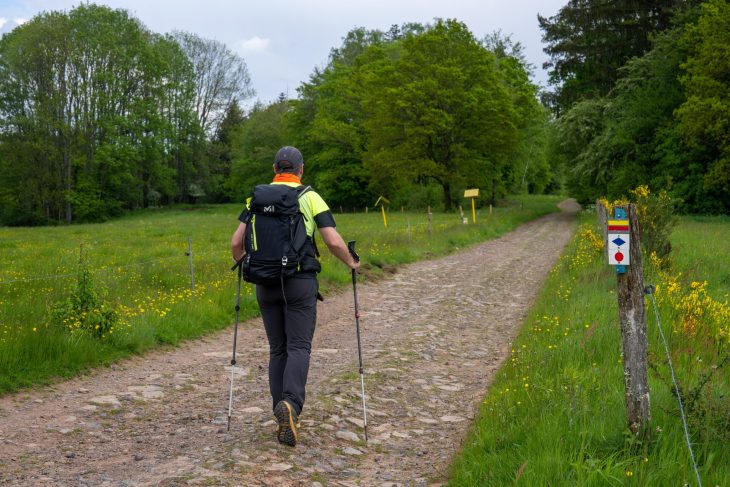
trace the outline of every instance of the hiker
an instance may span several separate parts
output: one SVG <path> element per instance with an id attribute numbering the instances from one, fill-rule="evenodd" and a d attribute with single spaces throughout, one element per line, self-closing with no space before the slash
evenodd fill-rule
<path id="1" fill-rule="evenodd" d="M 302 153 L 297 149 L 286 145 L 276 153 L 273 166 L 275 174 L 272 184 L 256 186 L 239 218 L 240 224 L 232 236 L 231 247 L 234 261 L 241 262 L 245 280 L 256 283 L 256 295 L 269 344 L 269 383 L 273 409 L 278 425 L 278 442 L 295 447 L 298 436 L 298 418 L 305 402 L 305 390 L 316 318 L 316 300 L 321 299 L 316 274 L 321 270 L 314 238 L 315 225 L 332 254 L 354 271 L 359 271 L 359 262 L 355 261 L 335 227 L 335 220 L 326 203 L 314 190 L 301 184 L 304 167 Z M 288 230 L 282 237 L 272 227 L 281 221 L 271 214 L 289 215 Z M 282 256 L 281 248 L 301 247 L 295 253 Z M 276 260 L 259 258 L 267 252 L 275 252 Z"/>

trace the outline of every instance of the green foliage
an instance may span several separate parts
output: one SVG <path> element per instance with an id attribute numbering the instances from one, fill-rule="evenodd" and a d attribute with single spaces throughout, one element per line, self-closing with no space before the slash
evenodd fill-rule
<path id="1" fill-rule="evenodd" d="M 117 216 L 124 210 L 187 199 L 190 183 L 198 183 L 199 173 L 207 171 L 199 159 L 202 133 L 195 111 L 195 80 L 192 66 L 186 54 L 172 37 L 153 34 L 125 11 L 92 4 L 82 4 L 66 12 L 44 12 L 0 38 L 0 206 L 0 224 L 30 224 L 46 222 L 98 221 Z"/>
<path id="2" fill-rule="evenodd" d="M 667 192 L 663 190 L 658 193 L 651 193 L 646 186 L 641 186 L 630 192 L 632 196 L 632 201 L 636 204 L 637 214 L 639 221 L 641 235 L 642 251 L 647 256 L 654 254 L 661 259 L 667 258 L 671 251 L 670 236 L 679 219 L 674 213 L 674 206 L 671 198 Z"/>
<path id="3" fill-rule="evenodd" d="M 284 118 L 289 106 L 289 102 L 283 99 L 266 106 L 256 104 L 246 119 L 239 124 L 230 134 L 231 144 L 230 154 L 232 161 L 231 174 L 224 186 L 228 197 L 233 201 L 244 201 L 250 194 L 254 185 L 269 183 L 273 175 L 274 156 L 279 148 L 288 144 L 285 132 Z M 308 158 L 305 153 L 305 174 L 309 172 Z"/>
<path id="4" fill-rule="evenodd" d="M 543 65 L 549 69 L 550 83 L 556 87 L 555 93 L 546 93 L 545 99 L 557 114 L 563 114 L 578 101 L 608 95 L 619 76 L 619 70 L 631 57 L 640 56 L 650 49 L 651 34 L 668 29 L 673 8 L 689 2 L 673 0 L 642 2 L 623 0 L 607 2 L 602 0 L 570 0 L 555 16 L 548 18 L 538 15 L 538 20 L 543 34 L 544 50 L 552 59 Z"/>
<path id="5" fill-rule="evenodd" d="M 53 307 L 51 311 L 51 324 L 72 334 L 85 333 L 102 340 L 113 333 L 120 320 L 118 314 L 114 308 L 109 305 L 95 289 L 91 273 L 86 262 L 83 257 L 79 259 L 78 279 L 70 297 L 61 303 Z"/>
<path id="6" fill-rule="evenodd" d="M 477 186 L 507 179 L 508 156 L 517 141 L 517 119 L 509 91 L 501 81 L 495 56 L 481 45 L 463 24 L 453 21 L 438 21 L 419 36 L 408 36 L 404 39 L 401 56 L 375 72 L 367 93 L 366 104 L 369 108 L 369 116 L 365 123 L 369 137 L 367 146 L 366 163 L 372 174 L 378 177 L 373 183 L 381 193 L 393 194 L 393 174 L 400 174 L 410 179 L 430 178 L 442 185 L 444 209 L 451 210 L 454 190 L 468 182 Z"/>
<path id="7" fill-rule="evenodd" d="M 0 394 L 39 383 L 46 383 L 60 376 L 72 376 L 92 366 L 103 364 L 165 344 L 176 344 L 232 325 L 236 287 L 235 273 L 230 273 L 230 236 L 235 229 L 241 204 L 173 209 L 142 210 L 109 223 L 48 228 L 0 228 Z M 380 213 L 335 213 L 338 230 L 347 239 L 356 239 L 363 262 L 363 277 L 369 279 L 383 274 L 383 268 L 457 251 L 452 241 L 462 246 L 497 237 L 524 222 L 557 210 L 558 197 L 527 196 L 497 207 L 492 216 L 480 210 L 477 225 L 462 225 L 457 214 L 433 213 L 433 236 L 429 238 L 427 213 L 391 211 L 388 215 L 389 228 L 384 229 Z M 325 296 L 351 283 L 350 271 L 322 247 L 323 272 L 319 276 L 320 288 Z M 244 283 L 241 290 L 241 320 L 245 320 L 258 314 L 254 286 Z M 187 252 L 187 237 L 193 238 L 195 289 L 191 291 Z M 84 267 L 80 271 L 78 262 L 79 240 L 84 243 Z M 114 326 L 101 341 L 95 336 L 107 322 Z M 53 302 L 58 304 L 58 319 L 51 324 Z M 109 309 L 117 314 L 120 320 L 113 325 Z M 87 331 L 79 332 L 75 321 L 81 322 Z"/>
<path id="8" fill-rule="evenodd" d="M 555 122 L 557 136 L 554 141 L 552 156 L 554 163 L 563 164 L 568 190 L 582 202 L 592 201 L 599 193 L 616 198 L 642 183 L 655 191 L 666 190 L 682 211 L 712 213 L 729 211 L 728 192 L 723 148 L 727 143 L 724 133 L 726 90 L 723 86 L 723 71 L 730 63 L 723 42 L 730 40 L 730 33 L 726 20 L 727 3 L 721 0 L 698 9 L 675 15 L 675 26 L 654 36 L 651 51 L 627 62 L 618 72 L 620 76 L 608 95 L 578 102 Z"/>
<path id="9" fill-rule="evenodd" d="M 694 477 L 663 347 L 650 304 L 647 300 L 647 336 L 649 343 L 651 411 L 651 435 L 641 441 L 627 430 L 619 327 L 616 321 L 615 272 L 606 264 L 596 236 L 588 229 L 594 225 L 595 213 L 582 215 L 583 227 L 554 268 L 483 401 L 480 413 L 450 471 L 449 486 L 493 485 L 578 485 L 582 486 L 691 484 Z M 727 448 L 727 420 L 730 371 L 727 365 L 727 343 L 721 345 L 709 334 L 685 335 L 672 303 L 658 304 L 679 381 L 688 403 L 693 393 L 702 390 L 690 417 L 690 435 L 704 485 L 722 485 L 730 475 L 730 452 Z M 730 221 L 726 218 L 701 221 L 685 218 L 672 235 L 676 253 L 675 266 L 690 280 L 712 279 L 707 291 L 717 299 L 726 299 L 730 284 L 714 278 L 728 270 L 718 271 L 719 260 L 730 251 Z M 647 264 L 647 282 L 656 277 L 654 269 Z"/>
<path id="10" fill-rule="evenodd" d="M 423 201 L 434 207 L 430 194 L 434 184 L 441 187 L 440 207 L 451 209 L 465 187 L 482 187 L 484 196 L 492 201 L 517 188 L 540 193 L 551 179 L 544 149 L 546 115 L 536 101 L 536 88 L 529 80 L 529 71 L 520 47 L 498 33 L 479 43 L 463 24 L 453 20 L 438 20 L 432 25 L 411 24 L 385 32 L 354 29 L 345 39 L 342 47 L 332 51 L 329 65 L 322 71 L 316 70 L 310 81 L 300 88 L 300 98 L 285 119 L 289 130 L 311 164 L 307 170 L 315 184 L 333 206 L 358 207 L 369 205 L 381 194 L 401 203 Z"/>
<path id="11" fill-rule="evenodd" d="M 692 163 L 701 167 L 701 185 L 705 202 L 696 201 L 696 205 L 704 207 L 705 211 L 722 212 L 730 211 L 730 128 L 726 122 L 730 117 L 730 78 L 727 73 L 730 68 L 730 4 L 724 0 L 712 0 L 702 5 L 700 19 L 686 29 L 684 40 L 689 46 L 689 55 L 683 66 L 686 74 L 680 78 L 687 100 L 677 109 L 678 131 L 692 158 Z"/>

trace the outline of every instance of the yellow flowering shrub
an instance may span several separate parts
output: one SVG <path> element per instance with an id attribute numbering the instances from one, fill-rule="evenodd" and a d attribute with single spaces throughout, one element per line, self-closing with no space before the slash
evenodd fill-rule
<path id="1" fill-rule="evenodd" d="M 714 339 L 722 343 L 730 343 L 730 305 L 727 300 L 723 302 L 716 300 L 707 294 L 707 281 L 699 282 L 693 281 L 687 286 L 683 286 L 681 280 L 682 273 L 673 275 L 669 272 L 662 270 L 663 264 L 662 259 L 653 252 L 650 256 L 650 262 L 659 272 L 659 282 L 657 286 L 656 295 L 657 302 L 670 308 L 677 313 L 678 319 L 674 325 L 674 332 L 689 336 L 695 336 L 699 335 Z"/>
<path id="2" fill-rule="evenodd" d="M 592 262 L 596 257 L 602 253 L 604 246 L 603 238 L 599 236 L 587 225 L 581 225 L 578 231 L 577 238 L 577 246 L 575 254 L 571 256 L 568 264 L 570 269 L 578 269 L 586 266 Z"/>

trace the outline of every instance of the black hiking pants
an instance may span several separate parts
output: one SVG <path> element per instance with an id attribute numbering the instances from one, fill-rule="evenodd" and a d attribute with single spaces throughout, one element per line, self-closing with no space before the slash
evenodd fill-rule
<path id="1" fill-rule="evenodd" d="M 257 285 L 256 290 L 257 298 L 270 347 L 269 368 L 269 385 L 272 398 L 272 410 L 280 400 L 286 399 L 299 414 L 302 410 L 305 399 L 305 388 L 309 366 L 312 340 L 315 328 L 318 285 L 316 278 L 291 278 L 284 281 L 282 286 L 267 286 Z"/>

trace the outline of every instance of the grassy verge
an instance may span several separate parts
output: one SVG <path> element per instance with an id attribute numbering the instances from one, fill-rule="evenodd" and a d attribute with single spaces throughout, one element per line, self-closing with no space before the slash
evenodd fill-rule
<path id="1" fill-rule="evenodd" d="M 647 304 L 652 419 L 650 436 L 640 441 L 627 430 L 614 270 L 604 263 L 601 252 L 592 247 L 587 229 L 593 227 L 596 215 L 582 215 L 584 224 L 551 274 L 484 402 L 462 451 L 450 469 L 450 485 L 599 485 L 696 485 L 664 351 L 650 300 Z M 704 485 L 726 485 L 730 476 L 730 394 L 730 310 L 727 299 L 730 288 L 727 261 L 730 250 L 730 218 L 684 218 L 673 235 L 673 266 L 660 271 L 659 262 L 645 262 L 646 283 L 658 283 L 657 303 L 687 411 L 692 441 Z"/>
<path id="2" fill-rule="evenodd" d="M 240 211 L 239 204 L 208 207 L 140 212 L 116 221 L 102 224 L 44 228 L 0 228 L 0 394 L 63 377 L 73 376 L 92 366 L 102 365 L 162 344 L 172 344 L 226 327 L 232 323 L 236 284 L 234 273 L 230 272 L 229 242 Z M 431 237 L 426 214 L 393 212 L 388 215 L 388 229 L 384 228 L 380 213 L 335 214 L 339 230 L 345 239 L 357 240 L 357 249 L 363 260 L 366 278 L 376 278 L 397 265 L 454 251 L 477 242 L 496 237 L 531 219 L 557 210 L 558 197 L 531 196 L 507 201 L 491 214 L 481 209 L 476 225 L 462 225 L 455 214 L 433 214 Z M 91 334 L 67 330 L 74 327 L 71 319 L 66 327 L 53 325 L 51 317 L 58 304 L 68 299 L 77 282 L 80 252 L 90 273 L 93 290 L 104 304 L 117 313 L 121 320 L 100 339 Z M 325 295 L 350 282 L 348 270 L 323 250 L 323 270 L 320 276 L 321 288 Z M 245 283 L 242 289 L 241 320 L 257 314 L 253 287 Z M 186 254 L 189 236 L 192 240 L 195 289 L 190 289 L 189 261 Z"/>

